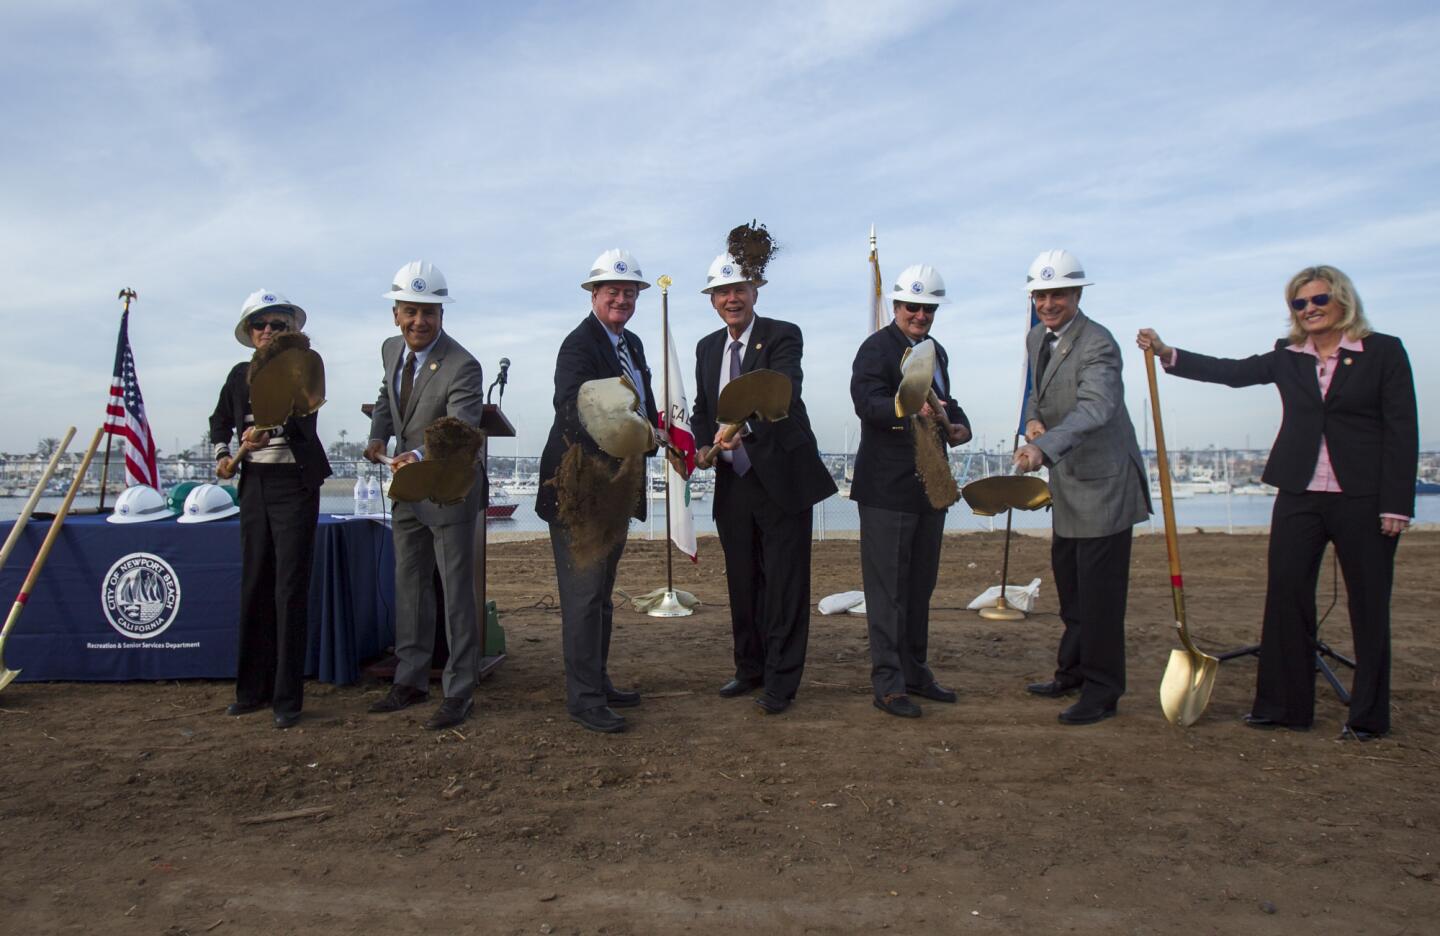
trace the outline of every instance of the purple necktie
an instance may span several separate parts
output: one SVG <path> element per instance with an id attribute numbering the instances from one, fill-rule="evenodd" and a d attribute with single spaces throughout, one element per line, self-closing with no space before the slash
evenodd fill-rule
<path id="1" fill-rule="evenodd" d="M 732 452 L 732 467 L 737 475 L 742 476 L 748 473 L 751 468 L 751 463 L 742 441 L 741 445 Z M 740 341 L 734 339 L 730 345 L 729 379 L 733 381 L 740 376 L 742 345 Z"/>

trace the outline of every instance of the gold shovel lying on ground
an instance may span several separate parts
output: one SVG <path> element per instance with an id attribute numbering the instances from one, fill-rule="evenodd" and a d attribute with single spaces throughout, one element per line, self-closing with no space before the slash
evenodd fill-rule
<path id="1" fill-rule="evenodd" d="M 56 540 L 87 472 L 104 432 L 103 428 L 97 429 L 85 455 L 38 551 L 3 627 L 0 631 L 0 691 L 20 675 L 20 670 L 10 670 L 4 663 L 4 644 L 27 603 L 41 571 Z"/>
<path id="2" fill-rule="evenodd" d="M 1159 475 L 1176 627 L 1183 649 L 1172 650 L 1159 690 L 1161 706 L 1167 721 L 1187 728 L 1198 720 L 1208 705 L 1218 669 L 1219 658 L 1199 651 L 1192 642 L 1187 627 L 1171 481 L 1164 438 L 1153 351 L 1146 348 L 1145 357 L 1156 437 L 1157 466 Z"/>
<path id="3" fill-rule="evenodd" d="M 742 375 L 728 382 L 719 395 L 716 405 L 716 418 L 723 426 L 720 440 L 727 442 L 740 432 L 744 423 L 753 419 L 774 422 L 787 418 L 792 396 L 792 383 L 789 377 L 775 370 L 760 369 Z M 721 449 L 718 443 L 709 449 L 707 458 L 700 467 L 711 467 L 719 456 Z"/>

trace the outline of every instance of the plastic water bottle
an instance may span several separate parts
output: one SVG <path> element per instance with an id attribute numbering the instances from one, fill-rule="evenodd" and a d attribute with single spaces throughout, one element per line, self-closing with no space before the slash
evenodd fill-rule
<path id="1" fill-rule="evenodd" d="M 357 477 L 353 491 L 354 506 L 353 511 L 355 516 L 369 516 L 370 504 L 368 494 L 368 486 L 364 477 Z"/>
<path id="2" fill-rule="evenodd" d="M 380 516 L 384 513 L 382 501 L 382 488 L 380 480 L 376 475 L 372 474 L 366 483 L 366 489 L 367 509 L 370 516 Z"/>

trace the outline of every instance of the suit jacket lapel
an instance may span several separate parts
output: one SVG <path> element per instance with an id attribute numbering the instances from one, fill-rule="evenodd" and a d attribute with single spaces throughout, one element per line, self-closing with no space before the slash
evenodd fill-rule
<path id="1" fill-rule="evenodd" d="M 1365 358 L 1363 352 L 1350 351 L 1341 347 L 1338 354 L 1335 371 L 1332 376 L 1328 394 L 1325 401 L 1327 405 L 1336 399 L 1348 380 L 1350 373 L 1354 368 L 1364 366 Z"/>
<path id="2" fill-rule="evenodd" d="M 1037 396 L 1042 393 L 1058 370 L 1083 332 L 1088 319 L 1079 311 L 1058 341 L 1052 352 L 1045 374 L 1039 376 Z M 1043 331 L 1037 346 L 1034 366 L 1038 366 L 1039 349 L 1047 338 Z"/>
<path id="3" fill-rule="evenodd" d="M 768 321 L 756 315 L 752 329 L 750 339 L 744 350 L 740 370 L 741 374 L 748 373 L 756 369 L 760 352 L 763 348 L 763 342 L 768 336 Z M 728 330 L 726 334 L 728 339 Z"/>
<path id="4" fill-rule="evenodd" d="M 599 350 L 601 359 L 609 370 L 611 376 L 618 377 L 623 375 L 623 369 L 618 356 L 618 351 L 611 340 L 610 334 L 606 328 L 592 312 L 588 318 L 591 328 L 593 337 Z"/>

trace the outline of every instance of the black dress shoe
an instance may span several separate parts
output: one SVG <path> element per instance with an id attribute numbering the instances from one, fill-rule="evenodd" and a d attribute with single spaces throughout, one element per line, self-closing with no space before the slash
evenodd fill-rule
<path id="1" fill-rule="evenodd" d="M 638 691 L 624 690 L 612 687 L 606 691 L 606 698 L 608 706 L 614 708 L 625 708 L 638 706 L 641 702 L 641 695 Z"/>
<path id="2" fill-rule="evenodd" d="M 1310 730 L 1311 725 L 1296 725 L 1285 723 L 1263 716 L 1247 713 L 1243 718 L 1244 724 L 1248 727 L 1264 730 L 1287 729 L 1292 731 L 1303 732 Z"/>
<path id="3" fill-rule="evenodd" d="M 1087 725 L 1096 723 L 1115 716 L 1117 712 L 1117 705 L 1114 701 L 1107 703 L 1097 703 L 1087 702 L 1082 699 L 1059 713 L 1058 719 L 1062 724 L 1071 725 Z"/>
<path id="4" fill-rule="evenodd" d="M 429 697 L 427 692 L 403 685 L 393 684 L 385 697 L 369 706 L 368 712 L 380 714 L 396 712 L 415 704 L 427 701 Z"/>
<path id="5" fill-rule="evenodd" d="M 740 696 L 763 686 L 763 679 L 757 678 L 742 679 L 737 677 L 730 680 L 719 689 L 719 696 L 729 698 Z"/>
<path id="6" fill-rule="evenodd" d="M 754 701 L 766 714 L 773 715 L 781 714 L 790 707 L 791 700 L 778 697 L 767 691 L 755 697 Z"/>
<path id="7" fill-rule="evenodd" d="M 888 695 L 882 698 L 876 697 L 873 702 L 874 706 L 882 711 L 895 716 L 906 718 L 916 718 L 921 717 L 922 711 L 920 707 L 909 699 L 908 695 Z"/>
<path id="8" fill-rule="evenodd" d="M 925 686 L 919 687 L 907 687 L 907 694 L 919 696 L 926 699 L 939 702 L 952 704 L 958 702 L 958 694 L 954 691 L 946 688 L 936 682 L 932 682 Z"/>
<path id="9" fill-rule="evenodd" d="M 278 713 L 274 715 L 274 725 L 276 729 L 288 729 L 292 727 L 300 721 L 301 716 L 299 712 L 293 713 Z"/>
<path id="10" fill-rule="evenodd" d="M 465 698 L 456 698 L 446 697 L 430 719 L 426 721 L 424 727 L 431 730 L 437 730 L 454 727 L 464 722 L 473 710 L 474 704 L 473 697 Z"/>
<path id="11" fill-rule="evenodd" d="M 227 716 L 233 716 L 237 717 L 270 708 L 271 702 L 267 700 L 262 702 L 248 703 L 235 702 L 228 705 L 225 711 Z"/>
<path id="12" fill-rule="evenodd" d="M 1389 732 L 1374 732 L 1345 725 L 1339 735 L 1338 740 L 1351 740 L 1363 742 L 1368 742 L 1383 739 Z"/>
<path id="13" fill-rule="evenodd" d="M 627 724 L 625 719 L 606 706 L 599 706 L 576 713 L 571 712 L 569 718 L 589 730 L 602 733 L 618 733 L 626 730 Z"/>
<path id="14" fill-rule="evenodd" d="M 1052 680 L 1043 682 L 1031 683 L 1026 686 L 1026 691 L 1035 695 L 1047 698 L 1060 698 L 1072 694 L 1080 689 L 1081 682 L 1068 682 L 1060 680 Z"/>

